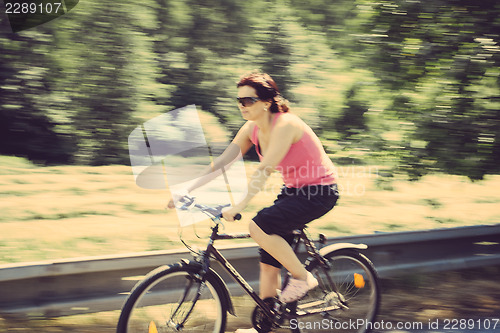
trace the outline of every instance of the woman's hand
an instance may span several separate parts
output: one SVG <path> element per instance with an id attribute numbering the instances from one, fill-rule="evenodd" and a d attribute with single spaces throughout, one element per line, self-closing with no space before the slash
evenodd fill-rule
<path id="1" fill-rule="evenodd" d="M 172 209 L 175 208 L 175 204 L 173 198 L 171 198 L 168 203 L 167 206 L 168 209 Z"/>
<path id="2" fill-rule="evenodd" d="M 175 208 L 176 203 L 182 198 L 190 194 L 189 193 L 187 190 L 180 190 L 178 191 L 172 192 L 172 197 L 169 201 L 167 205 L 167 208 L 171 209 Z"/>
<path id="3" fill-rule="evenodd" d="M 222 216 L 226 221 L 233 222 L 235 221 L 235 216 L 240 213 L 243 209 L 244 207 L 242 208 L 238 206 L 234 206 L 227 210 L 222 213 Z"/>

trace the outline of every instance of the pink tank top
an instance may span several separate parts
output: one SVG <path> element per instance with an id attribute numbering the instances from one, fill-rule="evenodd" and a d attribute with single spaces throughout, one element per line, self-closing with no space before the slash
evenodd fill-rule
<path id="1" fill-rule="evenodd" d="M 319 140 L 309 127 L 306 127 L 300 140 L 296 143 L 292 144 L 288 152 L 276 168 L 282 175 L 285 186 L 288 187 L 298 188 L 310 185 L 330 185 L 336 183 L 336 171 L 333 164 L 325 152 Z M 258 134 L 259 128 L 255 125 L 252 133 L 251 140 L 255 147 L 260 160 L 263 158 L 260 151 L 260 147 L 258 143 Z M 278 117 L 283 113 L 278 113 L 273 120 L 273 127 Z"/>

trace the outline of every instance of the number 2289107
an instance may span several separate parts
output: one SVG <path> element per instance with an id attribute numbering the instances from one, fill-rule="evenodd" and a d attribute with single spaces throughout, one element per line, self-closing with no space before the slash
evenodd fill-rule
<path id="1" fill-rule="evenodd" d="M 5 5 L 7 14 L 59 14 L 64 11 L 63 7 L 61 2 L 52 2 L 54 3 L 48 2 L 44 3 L 24 2 L 6 2 Z"/>

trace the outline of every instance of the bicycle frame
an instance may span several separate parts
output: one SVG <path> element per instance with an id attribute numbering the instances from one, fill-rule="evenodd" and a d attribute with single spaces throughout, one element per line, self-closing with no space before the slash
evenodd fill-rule
<path id="1" fill-rule="evenodd" d="M 218 234 L 220 222 L 216 221 L 220 218 L 213 219 L 216 224 L 212 229 L 212 233 L 209 239 L 207 247 L 200 257 L 204 273 L 209 271 L 210 261 L 210 257 L 213 256 L 222 266 L 229 275 L 233 277 L 244 290 L 255 302 L 261 309 L 271 322 L 275 322 L 277 318 L 278 313 L 275 313 L 275 309 L 271 309 L 261 298 L 241 275 L 221 253 L 215 248 L 214 244 L 215 240 L 230 239 L 239 239 L 250 238 L 249 234 L 230 235 L 228 234 Z M 328 267 L 329 265 L 319 253 L 313 243 L 307 236 L 303 230 L 294 231 L 295 237 L 292 243 L 292 247 L 295 253 L 297 253 L 300 245 L 300 240 L 302 240 L 309 256 L 308 261 L 317 260 L 321 263 L 323 267 Z M 286 275 L 284 283 L 289 279 L 289 275 Z"/>
<path id="2" fill-rule="evenodd" d="M 326 246 L 326 239 L 320 235 L 318 250 L 305 230 L 295 230 L 291 244 L 292 249 L 297 255 L 301 243 L 304 243 L 307 256 L 305 263 L 306 269 L 318 279 L 319 287 L 302 299 L 288 303 L 281 302 L 278 297 L 263 300 L 225 257 L 214 246 L 215 240 L 249 238 L 250 234 L 218 234 L 222 223 L 222 209 L 229 205 L 209 206 L 196 204 L 193 197 L 184 197 L 179 208 L 183 210 L 197 209 L 208 215 L 214 223 L 206 248 L 197 252 L 181 239 L 188 249 L 194 253 L 194 262 L 183 258 L 179 264 L 163 266 L 149 273 L 147 277 L 136 284 L 123 307 L 117 327 L 117 332 L 126 333 L 129 327 L 144 327 L 140 322 L 149 322 L 150 332 L 156 321 L 166 330 L 181 331 L 186 323 L 190 327 L 197 327 L 197 320 L 187 323 L 191 315 L 195 318 L 209 318 L 213 309 L 202 306 L 196 307 L 199 300 L 205 299 L 205 290 L 209 288 L 209 299 L 216 304 L 216 314 L 214 330 L 225 327 L 228 312 L 235 315 L 233 304 L 228 288 L 220 276 L 211 266 L 211 260 L 215 260 L 223 266 L 223 270 L 233 278 L 253 300 L 256 306 L 252 314 L 252 324 L 259 331 L 278 328 L 294 328 L 286 326 L 292 320 L 314 315 L 321 319 L 328 316 L 333 320 L 345 322 L 362 318 L 369 322 L 374 321 L 380 302 L 380 294 L 377 274 L 370 260 L 357 251 L 368 248 L 363 244 L 339 243 Z M 176 296 L 177 303 L 161 297 L 171 287 L 182 293 Z M 162 311 L 149 311 L 149 306 L 163 305 L 164 301 L 170 317 L 166 318 Z M 167 283 L 183 275 L 187 280 L 179 279 L 183 286 L 175 287 L 176 283 Z M 356 311 L 339 312 L 337 317 L 330 312 L 340 310 L 349 310 L 352 306 Z M 284 280 L 283 287 L 288 283 L 291 275 L 287 274 Z M 365 291 L 359 292 L 363 287 Z M 355 296 L 356 301 L 351 302 Z"/>

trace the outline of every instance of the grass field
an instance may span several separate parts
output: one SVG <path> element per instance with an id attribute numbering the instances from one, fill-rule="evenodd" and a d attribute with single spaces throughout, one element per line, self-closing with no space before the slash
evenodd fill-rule
<path id="1" fill-rule="evenodd" d="M 169 197 L 168 190 L 145 190 L 136 186 L 130 167 L 122 166 L 84 167 L 76 166 L 36 167 L 23 159 L 11 157 L 0 157 L 0 264 L 31 261 L 157 250 L 182 247 L 178 235 L 178 220 L 175 211 L 166 211 L 164 207 Z M 473 183 L 463 177 L 444 175 L 429 175 L 417 182 L 409 182 L 403 179 L 383 177 L 381 168 L 374 166 L 339 166 L 341 197 L 337 207 L 324 217 L 312 223 L 309 229 L 313 235 L 321 231 L 332 237 L 345 235 L 465 226 L 483 224 L 496 224 L 500 222 L 500 176 L 489 176 L 483 181 Z M 228 232 L 246 231 L 247 222 L 257 210 L 272 202 L 280 185 L 280 177 L 275 173 L 265 188 L 243 214 L 243 222 L 225 224 Z M 197 228 L 200 237 L 208 234 L 205 229 L 208 224 L 201 223 Z M 187 239 L 196 239 L 190 228 L 183 233 Z M 255 163 L 246 163 L 247 175 L 255 168 Z"/>

